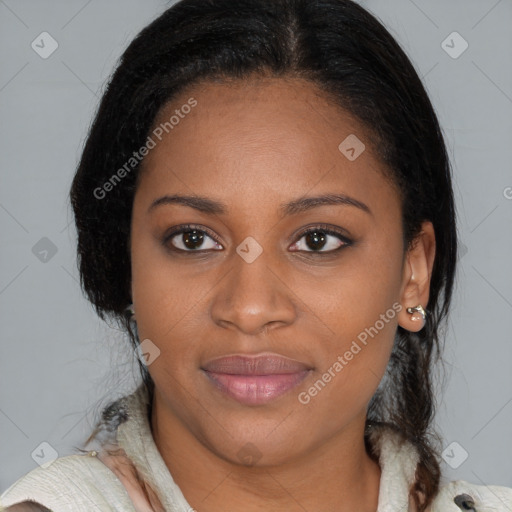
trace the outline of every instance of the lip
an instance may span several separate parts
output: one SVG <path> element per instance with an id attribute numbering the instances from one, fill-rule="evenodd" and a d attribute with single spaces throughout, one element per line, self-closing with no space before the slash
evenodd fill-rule
<path id="1" fill-rule="evenodd" d="M 260 405 L 271 401 L 288 392 L 304 380 L 312 368 L 301 362 L 274 354 L 265 354 L 257 356 L 233 355 L 212 360 L 207 363 L 201 368 L 213 385 L 228 396 L 245 405 Z"/>

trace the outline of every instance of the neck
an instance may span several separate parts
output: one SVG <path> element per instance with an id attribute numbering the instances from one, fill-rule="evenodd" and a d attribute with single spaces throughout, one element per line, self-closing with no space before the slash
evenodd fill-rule
<path id="1" fill-rule="evenodd" d="M 223 512 L 227 510 L 243 510 L 249 512 L 265 510 L 276 512 L 295 510 L 326 510 L 340 512 L 358 511 L 373 512 L 377 510 L 380 478 L 381 472 L 378 464 L 367 454 L 364 442 L 364 429 L 365 419 L 363 415 L 323 444 L 278 465 L 266 466 L 244 466 L 223 458 L 209 449 L 195 437 L 183 423 L 159 402 L 155 395 L 151 423 L 155 443 L 174 480 L 191 506 L 198 512 Z"/>

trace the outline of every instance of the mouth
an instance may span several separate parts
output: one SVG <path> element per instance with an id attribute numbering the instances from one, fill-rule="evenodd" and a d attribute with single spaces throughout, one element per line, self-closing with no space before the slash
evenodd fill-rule
<path id="1" fill-rule="evenodd" d="M 283 395 L 300 384 L 313 369 L 304 363 L 274 354 L 264 354 L 258 356 L 236 355 L 215 359 L 205 364 L 201 369 L 208 378 L 210 383 L 222 392 L 240 403 L 246 405 L 261 405 L 269 402 Z"/>

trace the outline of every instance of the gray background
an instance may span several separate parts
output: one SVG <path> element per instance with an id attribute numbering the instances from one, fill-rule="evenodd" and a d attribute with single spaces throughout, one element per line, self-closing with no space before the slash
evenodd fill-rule
<path id="1" fill-rule="evenodd" d="M 75 232 L 67 195 L 83 141 L 106 81 L 119 55 L 136 33 L 169 5 L 161 0 L 16 0 L 0 0 L 0 147 L 1 169 L 0 208 L 1 249 L 0 282 L 1 347 L 0 396 L 0 490 L 37 465 L 31 455 L 41 442 L 48 442 L 61 456 L 73 453 L 73 446 L 89 433 L 94 415 L 108 400 L 134 388 L 137 373 L 129 347 L 121 332 L 100 322 L 80 291 L 75 260 Z M 447 479 L 464 479 L 474 483 L 512 486 L 512 228 L 512 117 L 512 1 L 506 0 L 369 0 L 360 2 L 380 18 L 401 43 L 424 80 L 442 124 L 453 163 L 460 235 L 463 245 L 453 311 L 446 338 L 446 389 L 440 400 L 437 422 L 447 448 L 443 471 Z M 60 46 L 45 60 L 30 47 L 43 30 L 50 33 Z M 458 58 L 451 57 L 441 44 L 455 30 L 470 44 Z M 452 52 L 461 50 L 461 39 L 448 40 Z M 37 250 L 55 246 L 46 256 Z"/>

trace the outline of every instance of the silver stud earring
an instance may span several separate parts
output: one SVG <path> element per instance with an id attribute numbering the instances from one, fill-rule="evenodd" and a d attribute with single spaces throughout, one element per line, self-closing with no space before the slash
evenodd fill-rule
<path id="1" fill-rule="evenodd" d="M 423 322 L 423 325 L 425 323 L 426 313 L 425 309 L 420 305 L 418 305 L 414 307 L 409 307 L 406 309 L 407 313 L 411 314 L 411 320 L 415 321 L 419 321 Z"/>

